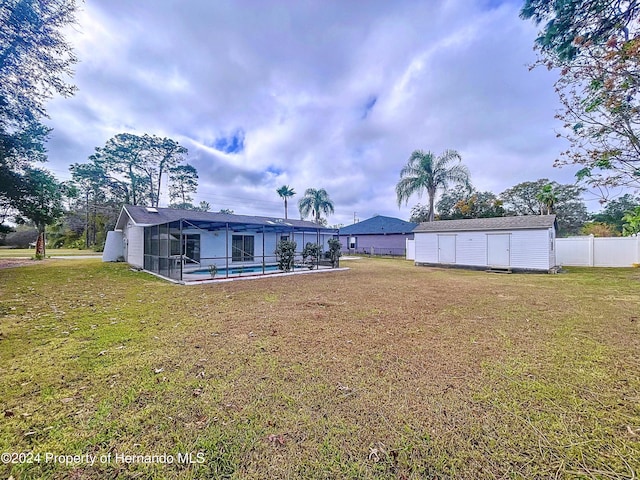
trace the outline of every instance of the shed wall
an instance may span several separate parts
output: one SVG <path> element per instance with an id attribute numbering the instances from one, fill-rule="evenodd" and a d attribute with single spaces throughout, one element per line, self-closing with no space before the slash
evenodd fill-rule
<path id="1" fill-rule="evenodd" d="M 449 235 L 454 234 L 456 238 L 456 246 L 455 265 L 484 267 L 488 266 L 487 259 L 487 236 L 494 234 L 510 234 L 510 267 L 515 268 L 537 270 L 548 270 L 553 267 L 552 260 L 554 256 L 551 250 L 552 240 L 548 229 L 538 230 L 489 231 L 469 232 L 448 232 L 444 233 L 428 232 L 415 232 L 415 262 L 420 263 L 438 263 L 438 235 Z"/>

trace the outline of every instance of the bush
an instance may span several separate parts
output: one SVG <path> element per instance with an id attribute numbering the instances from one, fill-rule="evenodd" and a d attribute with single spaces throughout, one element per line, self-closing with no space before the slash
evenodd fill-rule
<path id="1" fill-rule="evenodd" d="M 275 254 L 278 260 L 278 266 L 280 270 L 287 272 L 293 269 L 295 257 L 295 251 L 297 246 L 296 242 L 285 240 L 281 240 L 277 245 L 275 252 Z"/>
<path id="2" fill-rule="evenodd" d="M 336 268 L 339 264 L 339 258 L 341 255 L 341 251 L 342 245 L 337 238 L 332 238 L 328 240 L 329 249 L 328 254 L 329 252 L 329 259 L 331 260 L 332 268 Z"/>
<path id="3" fill-rule="evenodd" d="M 309 269 L 312 269 L 314 265 L 320 257 L 321 251 L 321 247 L 317 244 L 308 242 L 302 252 L 303 262 L 308 265 Z"/>

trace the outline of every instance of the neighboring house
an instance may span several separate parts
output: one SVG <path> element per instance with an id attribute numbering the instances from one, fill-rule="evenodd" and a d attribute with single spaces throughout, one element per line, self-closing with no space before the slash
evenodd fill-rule
<path id="1" fill-rule="evenodd" d="M 456 266 L 476 268 L 492 268 L 519 271 L 551 271 L 557 267 L 555 242 L 557 227 L 555 215 L 536 216 L 520 216 L 438 221 L 422 223 L 415 229 L 415 261 L 417 265 L 448 266 Z"/>
<path id="2" fill-rule="evenodd" d="M 275 268 L 277 261 L 275 254 L 276 244 L 283 239 L 296 241 L 297 252 L 301 252 L 306 243 L 318 243 L 324 251 L 328 250 L 328 240 L 337 236 L 337 230 L 325 228 L 308 221 L 252 216 L 127 205 L 123 207 L 113 232 L 109 232 L 103 256 L 104 261 L 124 260 L 133 266 L 176 280 L 194 279 L 193 275 L 208 274 L 211 268 L 218 271 L 217 276 L 227 277 L 231 274 L 244 273 L 264 273 Z M 297 261 L 302 260 L 298 254 Z"/>
<path id="3" fill-rule="evenodd" d="M 38 236 L 38 231 L 34 228 L 32 229 L 24 227 L 18 227 L 17 231 L 8 233 L 4 238 L 4 242 L 0 243 L 0 244 L 16 248 L 35 248 L 36 243 Z"/>
<path id="4" fill-rule="evenodd" d="M 358 253 L 405 256 L 406 240 L 414 238 L 413 230 L 418 224 L 391 217 L 378 215 L 361 222 L 339 229 L 339 235 L 343 253 Z"/>

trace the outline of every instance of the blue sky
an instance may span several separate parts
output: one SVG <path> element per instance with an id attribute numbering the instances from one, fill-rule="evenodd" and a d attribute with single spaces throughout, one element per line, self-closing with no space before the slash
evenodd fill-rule
<path id="1" fill-rule="evenodd" d="M 400 170 L 414 150 L 458 149 L 477 189 L 498 193 L 520 182 L 546 177 L 564 183 L 573 183 L 573 168 L 553 169 L 553 161 L 567 145 L 555 135 L 561 126 L 554 116 L 559 107 L 553 88 L 556 73 L 527 67 L 536 59 L 533 44 L 538 27 L 517 17 L 521 2 L 450 0 L 424 2 L 375 0 L 365 2 L 240 0 L 236 1 L 117 0 L 85 3 L 69 36 L 80 59 L 73 82 L 80 88 L 72 99 L 54 99 L 49 103 L 50 126 L 54 128 L 49 145 L 49 168 L 60 178 L 68 178 L 68 164 L 85 161 L 91 153 L 118 132 L 146 133 L 171 137 L 189 149 L 188 161 L 199 170 L 200 185 L 196 200 L 207 200 L 215 210 L 228 208 L 242 214 L 283 215 L 283 206 L 275 190 L 286 183 L 299 193 L 290 204 L 290 215 L 297 215 L 296 202 L 307 187 L 326 188 L 337 210 L 328 220 L 330 224 L 351 224 L 355 213 L 361 220 L 378 213 L 407 219 L 412 205 L 427 199 L 415 197 L 398 209 L 394 189 Z M 597 210 L 597 202 L 588 202 L 589 207 Z"/>

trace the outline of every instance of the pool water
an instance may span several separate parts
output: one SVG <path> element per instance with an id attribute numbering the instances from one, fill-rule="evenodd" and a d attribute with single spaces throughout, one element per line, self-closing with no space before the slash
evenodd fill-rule
<path id="1" fill-rule="evenodd" d="M 264 268 L 261 266 L 247 266 L 245 267 L 233 267 L 228 269 L 228 274 L 233 275 L 255 273 L 262 273 Z M 199 269 L 194 271 L 188 272 L 184 272 L 185 274 L 206 275 L 212 275 L 208 268 L 206 269 Z M 264 270 L 266 272 L 272 272 L 279 271 L 278 265 L 265 265 Z M 227 277 L 227 268 L 219 268 L 216 273 L 215 277 Z"/>

